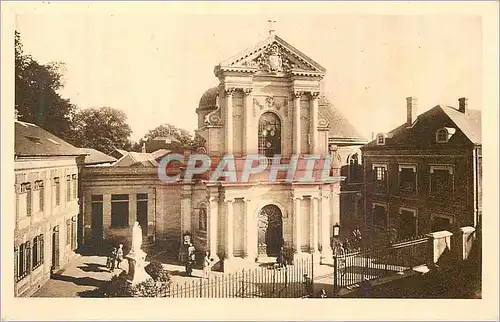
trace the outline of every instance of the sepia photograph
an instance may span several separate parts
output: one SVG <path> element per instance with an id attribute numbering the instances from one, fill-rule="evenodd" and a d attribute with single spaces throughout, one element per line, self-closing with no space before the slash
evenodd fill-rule
<path id="1" fill-rule="evenodd" d="M 437 4 L 414 2 L 345 3 L 333 2 L 191 2 L 31 2 L 2 4 L 2 281 L 13 281 L 2 288 L 2 307 L 10 306 L 6 322 L 27 314 L 26 305 L 64 307 L 52 311 L 50 320 L 65 319 L 211 319 L 266 319 L 360 319 L 419 319 L 498 319 L 498 2 Z M 50 314 L 33 312 L 32 319 L 43 320 Z M 483 150 L 487 169 L 483 185 Z"/>

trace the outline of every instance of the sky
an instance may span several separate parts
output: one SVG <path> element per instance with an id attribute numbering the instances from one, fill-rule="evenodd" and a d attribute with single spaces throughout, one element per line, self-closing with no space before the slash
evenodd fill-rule
<path id="1" fill-rule="evenodd" d="M 406 121 L 406 96 L 417 97 L 420 114 L 438 104 L 458 105 L 458 97 L 468 97 L 470 108 L 481 109 L 482 23 L 480 16 L 466 15 L 383 15 L 319 13 L 264 13 L 254 10 L 246 14 L 203 14 L 190 10 L 178 11 L 152 10 L 133 13 L 126 11 L 94 12 L 90 9 L 81 12 L 25 13 L 16 16 L 16 28 L 20 33 L 25 52 L 41 63 L 56 61 L 65 62 L 65 86 L 60 93 L 81 108 L 109 106 L 123 110 L 133 131 L 132 139 L 137 139 L 159 124 L 168 123 L 193 131 L 197 125 L 196 109 L 203 92 L 219 83 L 213 72 L 215 65 L 265 39 L 268 35 L 268 19 L 276 20 L 274 27 L 276 34 L 327 69 L 327 74 L 324 79 L 324 89 L 332 103 L 355 127 L 361 135 L 370 138 L 372 133 L 388 131 Z"/>

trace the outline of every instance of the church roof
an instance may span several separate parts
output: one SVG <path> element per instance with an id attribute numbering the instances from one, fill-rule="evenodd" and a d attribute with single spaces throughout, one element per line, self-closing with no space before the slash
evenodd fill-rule
<path id="1" fill-rule="evenodd" d="M 219 92 L 219 87 L 217 86 L 209 89 L 204 93 L 200 99 L 197 111 L 202 110 L 213 110 L 216 108 L 217 96 Z"/>
<path id="2" fill-rule="evenodd" d="M 347 139 L 358 142 L 367 142 L 366 138 L 364 138 L 348 120 L 347 118 L 342 115 L 340 111 L 338 111 L 328 99 L 324 94 L 319 99 L 319 112 L 328 120 L 330 129 L 329 132 L 329 139 L 340 139 L 342 140 Z"/>
<path id="3" fill-rule="evenodd" d="M 233 71 L 254 73 L 269 66 L 269 56 L 279 56 L 281 63 L 278 71 L 298 75 L 316 76 L 323 77 L 326 72 L 325 68 L 278 36 L 274 34 L 252 47 L 245 50 L 222 62 L 216 66 L 215 71 L 216 76 L 221 71 Z"/>

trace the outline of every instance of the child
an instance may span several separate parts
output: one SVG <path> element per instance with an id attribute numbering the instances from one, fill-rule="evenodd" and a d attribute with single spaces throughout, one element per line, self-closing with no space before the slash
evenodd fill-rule
<path id="1" fill-rule="evenodd" d="M 120 244 L 116 254 L 116 267 L 120 269 L 121 269 L 120 265 L 123 260 L 123 246 L 124 245 Z"/>

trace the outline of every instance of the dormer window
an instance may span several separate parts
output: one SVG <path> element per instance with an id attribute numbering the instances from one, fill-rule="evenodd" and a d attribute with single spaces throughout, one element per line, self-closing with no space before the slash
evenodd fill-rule
<path id="1" fill-rule="evenodd" d="M 436 134 L 436 142 L 439 143 L 444 143 L 448 142 L 448 132 L 445 127 L 441 129 L 439 129 Z"/>
<path id="2" fill-rule="evenodd" d="M 455 133 L 455 129 L 453 128 L 445 128 L 447 127 L 439 129 L 436 133 L 436 142 L 439 143 L 447 143 L 452 135 Z"/>
<path id="3" fill-rule="evenodd" d="M 385 135 L 383 134 L 378 134 L 377 137 L 377 145 L 385 145 Z"/>

